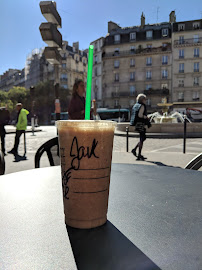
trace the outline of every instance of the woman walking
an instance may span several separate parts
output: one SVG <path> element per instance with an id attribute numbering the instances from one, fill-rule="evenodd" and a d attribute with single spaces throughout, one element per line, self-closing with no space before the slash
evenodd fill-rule
<path id="1" fill-rule="evenodd" d="M 146 139 L 146 130 L 145 125 L 147 125 L 149 129 L 150 126 L 151 128 L 151 124 L 147 116 L 146 101 L 146 95 L 142 94 L 139 94 L 137 97 L 136 101 L 137 101 L 135 105 L 133 106 L 131 116 L 130 125 L 135 126 L 135 130 L 139 132 L 140 136 L 140 139 L 136 146 L 133 148 L 131 152 L 137 157 L 137 160 L 144 160 L 147 158 L 142 155 L 143 143 Z M 137 148 L 138 150 L 138 155 L 137 152 Z"/>

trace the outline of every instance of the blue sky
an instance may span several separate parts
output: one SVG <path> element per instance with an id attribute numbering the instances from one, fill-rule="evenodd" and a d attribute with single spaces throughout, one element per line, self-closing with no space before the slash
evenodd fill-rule
<path id="1" fill-rule="evenodd" d="M 74 41 L 79 41 L 80 49 L 86 49 L 92 41 L 102 36 L 106 36 L 107 32 L 107 22 L 111 20 L 119 24 L 123 27 L 139 25 L 142 11 L 144 12 L 146 19 L 146 23 L 164 22 L 169 20 L 169 14 L 172 10 L 176 10 L 177 21 L 200 19 L 202 18 L 202 0 L 194 0 L 190 1 L 186 0 L 143 0 L 139 1 L 135 0 L 104 0 L 100 1 L 86 0 L 75 0 L 71 1 L 63 0 L 56 0 L 57 8 L 62 20 L 62 28 L 60 29 L 63 39 L 69 41 L 70 46 Z M 15 68 L 20 69 L 24 67 L 27 55 L 34 49 L 46 46 L 41 37 L 39 30 L 39 25 L 47 20 L 42 16 L 39 6 L 39 0 L 0 0 L 0 74 L 11 68 Z"/>

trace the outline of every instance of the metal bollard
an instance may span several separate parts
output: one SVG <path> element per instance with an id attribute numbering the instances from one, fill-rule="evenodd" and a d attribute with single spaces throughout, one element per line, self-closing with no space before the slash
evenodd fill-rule
<path id="1" fill-rule="evenodd" d="M 129 136 L 128 138 L 129 129 L 130 128 L 126 127 L 126 150 L 128 153 L 129 143 Z"/>
<path id="2" fill-rule="evenodd" d="M 186 151 L 186 135 L 187 123 L 187 119 L 188 118 L 184 117 L 184 129 L 183 144 L 183 152 L 185 155 Z"/>

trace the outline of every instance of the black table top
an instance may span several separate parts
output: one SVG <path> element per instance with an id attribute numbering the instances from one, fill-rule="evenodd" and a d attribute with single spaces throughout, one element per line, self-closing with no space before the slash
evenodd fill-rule
<path id="1" fill-rule="evenodd" d="M 108 217 L 107 223 L 100 227 L 88 230 L 83 230 L 66 227 L 64 222 L 61 181 L 60 176 L 60 167 L 54 167 L 25 171 L 0 177 L 0 269 L 18 269 L 22 270 L 41 269 L 74 269 L 87 270 L 107 269 L 114 270 L 127 270 L 131 269 L 144 270 L 158 269 L 175 270 L 202 270 L 202 172 L 193 171 L 177 168 L 142 165 L 113 164 L 111 178 Z"/>

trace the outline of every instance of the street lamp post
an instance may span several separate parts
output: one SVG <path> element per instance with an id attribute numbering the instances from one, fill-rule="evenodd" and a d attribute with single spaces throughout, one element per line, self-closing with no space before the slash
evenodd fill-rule
<path id="1" fill-rule="evenodd" d="M 35 128 L 35 99 L 34 101 L 35 97 L 35 88 L 36 87 L 32 86 L 30 88 L 30 95 L 32 99 L 32 103 L 31 116 L 32 114 L 31 118 L 32 134 L 32 136 L 35 136 L 34 132 Z"/>

